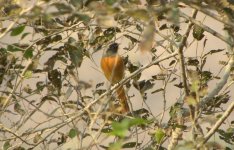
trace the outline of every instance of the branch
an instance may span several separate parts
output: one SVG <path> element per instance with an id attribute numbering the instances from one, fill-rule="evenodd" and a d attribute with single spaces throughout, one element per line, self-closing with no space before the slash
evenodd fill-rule
<path id="1" fill-rule="evenodd" d="M 196 9 L 196 10 L 200 11 L 206 15 L 207 15 L 216 20 L 220 22 L 225 24 L 226 25 L 230 26 L 234 28 L 234 23 L 230 21 L 228 21 L 217 15 L 216 15 L 213 13 L 201 7 L 190 2 L 186 0 L 183 0 L 183 4 L 184 3 L 191 7 L 192 8 Z"/>
<path id="2" fill-rule="evenodd" d="M 231 69 L 234 64 L 234 56 L 232 56 L 228 63 L 228 65 L 226 67 L 225 72 L 222 78 L 219 82 L 215 87 L 216 88 L 212 89 L 210 93 L 204 98 L 202 100 L 200 105 L 203 106 L 216 95 L 218 94 L 221 89 L 222 89 L 224 85 L 226 85 L 228 78 L 229 78 Z"/>
<path id="3" fill-rule="evenodd" d="M 210 129 L 206 136 L 205 136 L 203 141 L 199 144 L 198 143 L 197 149 L 198 149 L 205 144 L 216 131 L 227 118 L 231 113 L 234 109 L 234 102 L 232 102 L 228 108 L 224 113 L 220 119 L 219 117 L 219 119 L 215 124 L 213 127 L 213 128 Z"/>
<path id="4" fill-rule="evenodd" d="M 23 79 L 23 77 L 26 72 L 33 62 L 32 60 L 34 59 L 32 59 L 31 58 L 28 62 L 20 75 L 20 78 L 16 84 L 13 88 L 9 95 L 2 105 L 2 109 L 0 113 L 0 116 L 3 114 L 6 108 L 14 93 L 22 81 Z M 38 57 L 39 52 L 38 54 L 33 57 L 35 58 L 37 55 Z"/>
<path id="5" fill-rule="evenodd" d="M 23 133 L 23 135 L 18 136 L 20 137 L 26 135 L 36 133 L 34 132 L 44 131 L 49 129 L 56 128 L 53 132 L 60 128 L 61 128 L 81 116 L 93 105 L 99 101 L 105 96 L 111 93 L 122 85 L 126 83 L 135 76 L 142 72 L 143 71 L 151 66 L 156 64 L 173 57 L 177 55 L 177 53 L 175 52 L 171 54 L 158 60 L 156 60 L 152 62 L 147 65 L 140 68 L 131 74 L 126 78 L 122 80 L 119 84 L 115 84 L 115 85 L 111 87 L 111 89 L 99 96 L 100 97 L 96 99 L 90 103 L 82 110 L 78 113 L 71 117 L 65 120 L 61 123 L 58 123 L 49 127 L 44 128 L 36 130 L 37 131 L 31 132 Z M 44 141 L 44 139 L 39 142 L 40 143 Z M 50 135 L 48 134 L 46 137 L 47 137 Z M 39 143 L 35 144 L 37 146 L 38 144 Z"/>
<path id="6" fill-rule="evenodd" d="M 7 105 L 11 99 L 13 95 L 22 81 L 23 81 L 24 78 L 23 77 L 26 72 L 30 67 L 33 62 L 33 60 L 37 58 L 45 48 L 43 49 L 42 49 L 35 55 L 29 60 L 28 61 L 26 65 L 25 66 L 25 67 L 20 75 L 20 78 L 16 83 L 6 100 L 7 101 L 4 101 L 1 112 L 0 113 L 0 117 L 3 114 L 7 106 Z M 39 41 L 53 35 L 56 35 L 63 32 L 71 29 L 75 27 L 80 25 L 82 23 L 80 22 L 78 23 L 73 25 L 60 31 L 53 33 L 49 35 L 36 40 L 37 41 L 35 41 L 25 49 L 25 53 L 26 51 L 26 50 L 30 48 L 34 45 Z M 59 43 L 58 41 L 57 43 Z"/>
<path id="7" fill-rule="evenodd" d="M 182 39 L 181 43 L 180 43 L 178 51 L 180 59 L 181 70 L 182 72 L 182 77 L 184 86 L 185 94 L 188 95 L 189 95 L 189 91 L 187 81 L 185 66 L 184 64 L 185 64 L 183 52 L 183 48 L 185 47 L 187 39 L 189 35 L 193 25 L 193 22 L 190 22 L 187 27 L 186 32 Z M 195 18 L 197 14 L 197 10 L 194 10 L 191 18 Z"/>
<path id="8" fill-rule="evenodd" d="M 173 45 L 177 48 L 179 47 L 178 44 L 176 44 L 176 42 L 172 40 L 167 36 L 163 34 L 157 30 L 155 30 L 155 34 L 156 33 L 163 38 L 163 39 L 169 41 L 167 42 L 171 42 L 169 43 Z"/>
<path id="9" fill-rule="evenodd" d="M 2 34 L 0 34 L 0 39 L 6 35 L 13 27 L 20 18 L 21 20 L 21 16 L 26 13 L 32 10 L 35 6 L 39 6 L 45 3 L 42 1 L 38 2 L 37 4 L 30 7 L 22 10 L 19 14 L 19 18 L 18 16 L 15 21 L 12 22 Z"/>
<path id="10" fill-rule="evenodd" d="M 111 93 L 118 88 L 126 83 L 131 79 L 133 78 L 146 69 L 150 67 L 163 61 L 171 58 L 177 55 L 179 55 L 175 52 L 173 53 L 172 53 L 169 55 L 160 59 L 152 61 L 152 62 L 147 65 L 140 68 L 131 74 L 127 77 L 122 80 L 118 83 L 111 87 L 110 90 L 109 90 L 101 95 L 100 94 L 99 98 L 93 101 L 84 108 L 86 110 L 92 105 L 96 103 L 105 96 Z"/>
<path id="11" fill-rule="evenodd" d="M 234 46 L 234 43 L 233 43 L 226 39 L 226 37 L 217 32 L 209 27 L 203 24 L 199 21 L 196 20 L 191 17 L 188 16 L 184 13 L 180 11 L 180 16 L 199 26 L 209 33 L 213 35 L 226 43 L 228 43 L 230 46 Z"/>
<path id="12" fill-rule="evenodd" d="M 182 76 L 184 87 L 185 94 L 186 96 L 189 95 L 189 91 L 187 83 L 187 79 L 186 75 L 185 64 L 183 52 L 183 48 L 185 47 L 187 39 L 189 35 L 192 28 L 193 24 L 194 23 L 190 22 L 187 27 L 185 34 L 182 39 L 181 43 L 179 45 L 178 53 L 179 55 L 181 71 L 182 71 Z M 169 143 L 168 148 L 170 150 L 174 149 L 183 133 L 183 132 L 181 128 L 176 128 L 172 133 L 172 138 Z M 180 115 L 181 111 L 181 109 L 179 113 L 178 111 L 178 117 L 177 121 L 179 125 L 183 125 L 184 124 L 182 115 Z M 192 16 L 192 18 L 195 18 L 197 14 L 197 10 L 194 10 Z M 191 114 L 193 114 L 193 110 L 194 110 L 191 106 L 190 112 L 191 110 Z"/>
<path id="13" fill-rule="evenodd" d="M 229 45 L 227 45 L 228 51 L 230 56 L 230 60 L 228 62 L 227 66 L 225 67 L 225 71 L 223 76 L 217 84 L 207 95 L 207 96 L 202 99 L 199 105 L 199 106 L 204 107 L 206 103 L 212 99 L 215 95 L 217 95 L 226 84 L 230 75 L 232 68 L 234 65 L 234 48 Z M 226 32 L 227 36 L 226 39 L 231 42 L 234 40 L 232 38 L 227 31 Z"/>
<path id="14" fill-rule="evenodd" d="M 34 144 L 28 143 L 26 140 L 22 139 L 22 137 L 18 135 L 16 135 L 18 134 L 14 132 L 7 128 L 8 127 L 3 126 L 3 124 L 0 124 L 1 131 L 2 130 L 6 132 L 8 132 L 12 134 L 17 138 L 19 139 L 24 143 L 28 144 L 29 145 L 33 145 L 34 147 Z"/>

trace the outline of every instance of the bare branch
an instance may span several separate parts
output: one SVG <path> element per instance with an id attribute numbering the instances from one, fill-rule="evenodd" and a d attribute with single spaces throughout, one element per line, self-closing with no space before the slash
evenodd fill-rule
<path id="1" fill-rule="evenodd" d="M 232 112 L 233 112 L 234 108 L 234 103 L 233 101 L 224 113 L 220 119 L 219 117 L 219 119 L 215 124 L 209 131 L 206 136 L 205 136 L 203 141 L 199 144 L 198 143 L 197 149 L 198 149 L 206 143 L 216 131 L 223 123 Z"/>
<path id="2" fill-rule="evenodd" d="M 178 52 L 175 52 L 171 54 L 162 58 L 157 60 L 157 59 L 153 61 L 147 65 L 140 68 L 131 74 L 127 77 L 123 79 L 123 80 L 111 87 L 111 89 L 99 96 L 99 98 L 93 101 L 87 105 L 84 109 L 86 110 L 94 104 L 96 103 L 105 96 L 111 93 L 118 88 L 126 83 L 131 79 L 136 76 L 143 71 L 148 68 L 163 61 L 171 58 L 179 54 L 176 53 Z"/>
<path id="3" fill-rule="evenodd" d="M 218 21 L 234 28 L 234 23 L 230 21 L 225 20 L 221 17 L 207 10 L 206 9 L 194 4 L 189 2 L 190 1 L 184 0 L 183 0 L 183 4 L 184 3 L 197 10 L 200 11 L 205 14 Z"/>
<path id="4" fill-rule="evenodd" d="M 178 53 L 179 57 L 181 70 L 182 78 L 183 81 L 185 94 L 186 96 L 189 95 L 189 89 L 188 89 L 186 73 L 184 57 L 183 52 L 183 48 L 185 47 L 187 39 L 189 35 L 192 28 L 193 24 L 191 21 L 187 26 L 185 34 L 182 39 L 181 43 L 179 45 Z M 183 133 L 181 128 L 176 128 L 172 133 L 172 138 L 169 143 L 168 148 L 170 150 L 174 149 L 177 144 L 179 139 L 182 135 Z M 179 125 L 183 125 L 184 124 L 182 115 L 178 115 L 178 123 Z M 192 18 L 195 18 L 197 14 L 197 10 L 194 10 L 192 14 Z M 191 111 L 193 111 L 193 108 L 191 108 Z M 177 112 L 180 113 L 182 112 Z"/>
<path id="5" fill-rule="evenodd" d="M 0 39 L 4 37 L 14 26 L 19 19 L 20 19 L 22 15 L 32 10 L 35 6 L 39 6 L 45 3 L 41 1 L 39 2 L 35 5 L 32 5 L 32 6 L 22 10 L 19 14 L 19 15 L 16 19 L 16 20 L 12 22 L 2 34 L 0 34 Z"/>
<path id="6" fill-rule="evenodd" d="M 33 145 L 34 147 L 34 144 L 28 143 L 26 140 L 22 139 L 22 137 L 18 135 L 18 134 L 13 131 L 12 131 L 6 127 L 1 124 L 0 123 L 0 127 L 3 131 L 8 132 L 12 134 L 17 138 L 19 139 L 24 143 L 28 144 L 29 145 Z"/>
<path id="7" fill-rule="evenodd" d="M 234 43 L 233 43 L 229 41 L 222 35 L 209 27 L 203 24 L 199 21 L 196 20 L 191 17 L 188 16 L 184 13 L 180 11 L 181 18 L 182 17 L 186 19 L 199 26 L 209 33 L 220 39 L 226 43 L 227 43 L 231 46 L 233 46 L 234 44 Z"/>
<path id="8" fill-rule="evenodd" d="M 183 48 L 185 47 L 187 39 L 192 28 L 193 24 L 193 22 L 190 22 L 187 27 L 186 32 L 182 39 L 181 43 L 180 43 L 178 51 L 180 59 L 180 62 L 182 74 L 182 78 L 184 86 L 185 94 L 188 95 L 189 95 L 189 91 L 187 81 L 186 75 L 185 64 L 183 52 Z M 197 14 L 197 12 L 195 9 L 194 11 L 191 18 L 195 18 Z"/>

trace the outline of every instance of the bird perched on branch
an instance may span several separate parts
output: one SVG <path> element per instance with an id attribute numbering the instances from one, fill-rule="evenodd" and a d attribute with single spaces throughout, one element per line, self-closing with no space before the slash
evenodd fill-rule
<path id="1" fill-rule="evenodd" d="M 103 71 L 105 76 L 110 82 L 113 85 L 121 81 L 124 77 L 124 73 L 125 69 L 124 62 L 122 57 L 118 55 L 118 49 L 119 45 L 116 43 L 112 43 L 105 52 L 101 60 L 101 67 Z M 121 85 L 117 90 L 117 95 L 120 102 L 120 112 L 125 113 L 129 112 L 129 107 L 127 101 L 127 99 L 123 85 Z"/>

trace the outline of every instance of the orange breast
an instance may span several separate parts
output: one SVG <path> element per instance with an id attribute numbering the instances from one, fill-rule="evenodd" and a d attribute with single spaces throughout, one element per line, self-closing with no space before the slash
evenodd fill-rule
<path id="1" fill-rule="evenodd" d="M 125 70 L 123 59 L 118 55 L 116 56 L 103 57 L 101 61 L 101 67 L 104 73 L 104 74 L 109 81 L 113 84 L 114 84 L 122 80 L 124 76 L 124 68 Z"/>

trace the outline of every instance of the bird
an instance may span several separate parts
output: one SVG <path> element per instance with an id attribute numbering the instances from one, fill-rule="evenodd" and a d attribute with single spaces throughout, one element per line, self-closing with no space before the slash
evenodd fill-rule
<path id="1" fill-rule="evenodd" d="M 104 53 L 101 59 L 100 64 L 103 72 L 108 81 L 113 85 L 121 81 L 124 77 L 125 67 L 123 58 L 118 54 L 119 44 L 117 43 L 114 43 L 110 44 L 106 51 Z M 116 91 L 120 104 L 120 112 L 123 113 L 128 113 L 129 111 L 129 106 L 127 100 L 127 99 L 123 85 L 121 85 Z"/>

